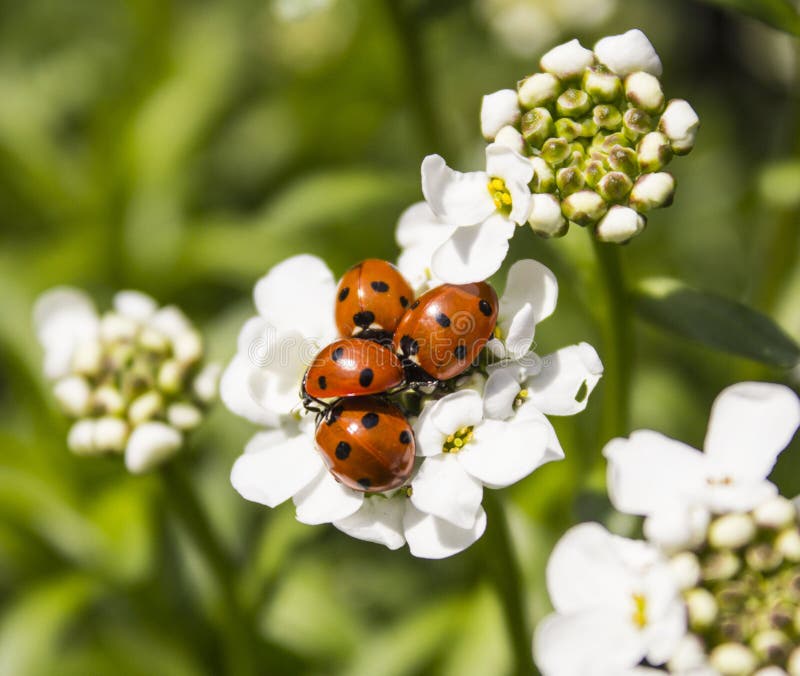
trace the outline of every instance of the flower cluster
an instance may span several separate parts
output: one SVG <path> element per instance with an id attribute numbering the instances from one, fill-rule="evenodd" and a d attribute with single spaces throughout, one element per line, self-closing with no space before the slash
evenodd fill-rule
<path id="1" fill-rule="evenodd" d="M 592 228 L 598 240 L 624 243 L 644 229 L 648 210 L 671 204 L 675 187 L 674 177 L 663 170 L 673 156 L 688 153 L 693 147 L 700 119 L 685 100 L 666 100 L 659 81 L 661 63 L 653 47 L 640 30 L 600 39 L 592 52 L 574 40 L 548 51 L 540 61 L 542 71 L 521 80 L 517 90 L 506 89 L 484 96 L 481 112 L 481 130 L 487 141 L 485 170 L 465 173 L 452 170 L 438 154 L 426 157 L 421 164 L 422 189 L 427 204 L 413 206 L 398 225 L 398 242 L 416 262 L 412 277 L 427 274 L 427 278 L 460 284 L 485 278 L 498 270 L 508 251 L 508 242 L 518 226 L 528 223 L 535 233 L 547 237 L 565 235 L 570 222 Z"/>
<path id="2" fill-rule="evenodd" d="M 459 552 L 481 537 L 487 523 L 481 504 L 484 488 L 502 488 L 522 479 L 543 464 L 565 456 L 547 415 L 569 415 L 582 411 L 603 368 L 593 348 L 584 342 L 539 358 L 531 349 L 536 325 L 555 310 L 558 284 L 550 271 L 534 260 L 519 261 L 510 269 L 505 292 L 499 302 L 495 334 L 470 367 L 456 377 L 418 387 L 403 387 L 384 395 L 411 423 L 416 456 L 412 472 L 402 486 L 379 492 L 355 489 L 339 481 L 329 469 L 331 459 L 319 443 L 318 430 L 342 415 L 336 405 L 323 410 L 320 418 L 304 407 L 305 375 L 316 354 L 338 336 L 333 307 L 348 298 L 322 260 L 304 254 L 278 264 L 256 284 L 254 296 L 259 315 L 249 320 L 241 331 L 238 350 L 221 379 L 221 398 L 232 411 L 271 429 L 256 434 L 232 469 L 231 481 L 244 498 L 273 507 L 291 498 L 299 521 L 310 524 L 329 523 L 356 538 L 376 542 L 395 550 L 407 543 L 413 556 L 439 559 Z M 438 317 L 442 326 L 450 326 L 450 317 Z M 377 283 L 372 288 L 388 292 L 388 285 Z M 411 313 L 417 304 L 408 299 Z"/>
<path id="3" fill-rule="evenodd" d="M 544 673 L 564 675 L 590 673 L 612 674 L 631 673 L 641 662 L 687 676 L 725 675 L 793 676 L 800 673 L 800 522 L 796 504 L 777 495 L 777 489 L 767 478 L 780 452 L 786 447 L 800 424 L 800 399 L 787 387 L 764 383 L 741 383 L 724 390 L 714 403 L 704 453 L 651 431 L 637 431 L 628 439 L 615 439 L 607 445 L 609 491 L 613 505 L 622 512 L 646 516 L 644 531 L 649 543 L 627 540 L 610 535 L 597 524 L 584 524 L 571 530 L 557 546 L 548 566 L 548 584 L 556 613 L 539 626 L 535 640 L 535 656 Z"/>
<path id="4" fill-rule="evenodd" d="M 68 434 L 68 446 L 76 454 L 124 453 L 126 467 L 133 473 L 144 472 L 171 456 L 183 445 L 183 433 L 195 428 L 201 422 L 204 409 L 215 396 L 219 366 L 215 364 L 202 365 L 204 351 L 201 336 L 181 311 L 173 305 L 159 308 L 152 298 L 136 291 L 121 291 L 114 296 L 112 310 L 100 315 L 89 297 L 80 290 L 59 286 L 42 294 L 34 306 L 34 322 L 38 338 L 45 351 L 45 376 L 54 382 L 53 392 L 62 410 L 75 421 Z"/>

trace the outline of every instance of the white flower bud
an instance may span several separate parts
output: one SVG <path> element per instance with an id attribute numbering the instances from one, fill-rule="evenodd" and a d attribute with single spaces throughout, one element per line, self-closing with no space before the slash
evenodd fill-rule
<path id="1" fill-rule="evenodd" d="M 112 343 L 118 341 L 129 341 L 134 339 L 139 329 L 139 323 L 127 316 L 109 312 L 102 317 L 100 325 L 100 335 L 102 340 L 106 343 Z"/>
<path id="2" fill-rule="evenodd" d="M 797 516 L 797 512 L 793 503 L 782 496 L 776 496 L 759 505 L 753 512 L 753 516 L 756 522 L 759 527 L 778 530 L 788 526 L 795 522 Z"/>
<path id="3" fill-rule="evenodd" d="M 800 676 L 800 646 L 793 650 L 789 657 L 787 661 L 787 669 L 790 676 Z"/>
<path id="4" fill-rule="evenodd" d="M 170 424 L 176 428 L 183 431 L 193 429 L 199 425 L 202 420 L 202 412 L 196 407 L 187 403 L 175 403 L 170 405 L 167 411 L 167 419 Z"/>
<path id="5" fill-rule="evenodd" d="M 659 132 L 650 132 L 641 138 L 637 147 L 637 158 L 642 172 L 654 172 L 660 170 L 670 162 L 672 158 L 672 152 L 669 140 L 665 135 Z"/>
<path id="6" fill-rule="evenodd" d="M 665 101 L 660 81 L 655 76 L 645 72 L 640 71 L 631 74 L 626 78 L 625 83 L 626 97 L 637 107 L 651 113 L 659 112 L 663 107 Z"/>
<path id="7" fill-rule="evenodd" d="M 125 462 L 127 469 L 133 473 L 141 473 L 145 472 L 171 456 L 181 447 L 183 439 L 181 433 L 173 427 L 164 423 L 151 421 L 142 424 L 135 428 L 129 438 L 125 453 Z"/>
<path id="8" fill-rule="evenodd" d="M 206 365 L 195 378 L 193 385 L 194 393 L 201 402 L 205 403 L 209 403 L 216 398 L 219 379 L 222 369 L 219 363 L 212 362 Z"/>
<path id="9" fill-rule="evenodd" d="M 694 587 L 701 580 L 701 569 L 699 561 L 696 555 L 691 552 L 681 552 L 673 556 L 669 561 L 669 565 L 678 585 L 681 590 L 685 590 Z"/>
<path id="10" fill-rule="evenodd" d="M 123 451 L 128 435 L 128 426 L 124 421 L 115 417 L 107 416 L 98 419 L 95 424 L 94 429 L 94 445 L 97 450 Z"/>
<path id="11" fill-rule="evenodd" d="M 92 398 L 92 405 L 100 409 L 104 412 L 110 414 L 121 414 L 125 407 L 125 402 L 119 390 L 111 385 L 103 385 L 94 391 Z"/>
<path id="12" fill-rule="evenodd" d="M 98 340 L 90 340 L 81 343 L 76 349 L 72 358 L 72 370 L 77 373 L 88 376 L 96 375 L 99 371 L 102 363 L 102 347 Z"/>
<path id="13" fill-rule="evenodd" d="M 646 211 L 656 208 L 667 206 L 672 202 L 675 190 L 675 180 L 671 174 L 663 172 L 642 175 L 635 184 L 630 194 L 630 204 L 638 211 Z"/>
<path id="14" fill-rule="evenodd" d="M 713 595 L 707 590 L 703 588 L 695 588 L 688 591 L 685 597 L 690 624 L 693 629 L 700 631 L 706 629 L 712 625 L 716 619 L 718 612 L 718 608 L 717 603 Z"/>
<path id="15" fill-rule="evenodd" d="M 610 208 L 608 212 L 598 224 L 596 230 L 596 235 L 599 240 L 607 242 L 625 242 L 643 230 L 646 223 L 645 218 L 631 208 L 619 205 L 615 205 Z"/>
<path id="16" fill-rule="evenodd" d="M 679 642 L 668 663 L 669 673 L 681 673 L 688 672 L 701 667 L 705 664 L 706 655 L 703 643 L 701 639 L 693 634 L 686 634 Z"/>
<path id="17" fill-rule="evenodd" d="M 775 546 L 785 559 L 795 563 L 800 562 L 800 531 L 796 528 L 789 528 L 779 534 L 775 541 Z"/>
<path id="18" fill-rule="evenodd" d="M 756 533 L 756 527 L 751 517 L 746 514 L 726 514 L 716 519 L 710 524 L 708 534 L 708 542 L 713 547 L 721 549 L 738 549 L 751 542 Z"/>
<path id="19" fill-rule="evenodd" d="M 697 114 L 688 102 L 678 99 L 670 101 L 659 122 L 659 129 L 670 139 L 672 150 L 677 154 L 685 154 L 691 151 L 694 146 L 696 137 L 700 122 Z"/>
<path id="20" fill-rule="evenodd" d="M 138 342 L 140 346 L 149 351 L 157 353 L 165 353 L 169 346 L 169 339 L 162 333 L 150 327 L 144 327 L 141 331 L 138 337 Z"/>
<path id="21" fill-rule="evenodd" d="M 158 306 L 155 300 L 146 294 L 137 291 L 129 290 L 123 290 L 114 295 L 113 306 L 118 314 L 138 322 L 143 322 L 155 313 Z"/>
<path id="22" fill-rule="evenodd" d="M 750 644 L 758 657 L 765 661 L 776 661 L 775 656 L 787 657 L 791 647 L 785 634 L 781 631 L 773 629 L 766 629 L 758 632 L 751 638 Z"/>
<path id="23" fill-rule="evenodd" d="M 94 431 L 95 421 L 91 419 L 79 420 L 73 424 L 68 433 L 67 444 L 71 451 L 79 455 L 88 455 L 96 452 Z"/>
<path id="24" fill-rule="evenodd" d="M 752 676 L 788 676 L 787 672 L 780 668 L 776 666 L 770 666 L 757 670 Z"/>
<path id="25" fill-rule="evenodd" d="M 520 115 L 519 105 L 516 91 L 509 89 L 505 89 L 483 96 L 480 115 L 482 135 L 489 141 L 494 140 L 500 129 L 507 125 L 514 125 L 519 121 Z"/>
<path id="26" fill-rule="evenodd" d="M 588 93 L 597 101 L 608 102 L 615 101 L 619 96 L 622 90 L 622 84 L 620 80 L 616 75 L 606 72 L 602 72 L 594 70 L 587 70 L 584 76 L 582 88 Z"/>
<path id="27" fill-rule="evenodd" d="M 577 39 L 573 40 L 558 46 L 552 49 L 542 56 L 540 63 L 541 69 L 561 79 L 568 79 L 582 74 L 584 70 L 594 63 L 594 53 L 582 46 Z"/>
<path id="28" fill-rule="evenodd" d="M 163 391 L 170 394 L 176 393 L 181 389 L 184 370 L 183 366 L 173 359 L 164 361 L 160 368 L 157 377 L 158 387 Z"/>
<path id="29" fill-rule="evenodd" d="M 594 50 L 597 59 L 620 77 L 624 77 L 633 72 L 642 71 L 659 77 L 662 72 L 662 66 L 659 58 L 651 43 L 642 31 L 638 29 L 632 29 L 623 34 L 603 38 L 595 45 Z"/>
<path id="30" fill-rule="evenodd" d="M 749 676 L 755 669 L 759 665 L 756 657 L 752 651 L 744 645 L 736 643 L 726 643 L 718 646 L 713 649 L 710 655 L 709 661 L 712 667 L 725 676 Z"/>
<path id="31" fill-rule="evenodd" d="M 536 234 L 546 237 L 560 236 L 566 233 L 568 224 L 562 213 L 559 201 L 553 194 L 533 194 L 531 201 L 531 209 L 528 219 L 528 223 Z"/>
<path id="32" fill-rule="evenodd" d="M 128 412 L 128 418 L 132 425 L 136 426 L 158 415 L 162 410 L 164 406 L 164 401 L 163 397 L 159 392 L 151 390 L 139 396 L 129 405 Z"/>
<path id="33" fill-rule="evenodd" d="M 530 109 L 544 105 L 554 101 L 560 92 L 561 88 L 560 82 L 553 74 L 545 72 L 546 73 L 537 73 L 527 78 L 519 85 L 518 94 L 519 103 L 526 109 Z"/>
<path id="34" fill-rule="evenodd" d="M 607 205 L 600 195 L 590 190 L 581 190 L 570 195 L 562 201 L 562 212 L 566 218 L 581 225 L 590 225 L 597 222 L 606 213 Z"/>
<path id="35" fill-rule="evenodd" d="M 203 355 L 203 345 L 201 336 L 197 331 L 189 330 L 181 333 L 173 339 L 173 351 L 174 357 L 179 363 L 188 364 L 195 362 L 201 359 Z"/>
<path id="36" fill-rule="evenodd" d="M 523 154 L 525 147 L 525 141 L 521 133 L 513 126 L 507 125 L 499 130 L 494 140 L 495 143 L 509 148 L 520 154 Z"/>
<path id="37" fill-rule="evenodd" d="M 53 389 L 54 395 L 63 411 L 69 415 L 75 417 L 79 417 L 84 415 L 88 412 L 90 405 L 91 391 L 88 382 L 82 377 L 76 375 L 67 377 L 56 382 Z"/>

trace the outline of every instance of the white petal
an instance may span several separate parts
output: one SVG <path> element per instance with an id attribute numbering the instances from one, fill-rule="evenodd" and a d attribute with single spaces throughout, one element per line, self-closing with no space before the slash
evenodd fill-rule
<path id="1" fill-rule="evenodd" d="M 558 284 L 554 274 L 545 266 L 539 262 L 531 259 L 524 259 L 514 263 L 509 269 L 504 292 L 501 298 L 499 312 L 502 330 L 507 335 L 517 313 L 528 304 L 534 313 L 532 319 L 534 326 L 551 315 L 556 307 L 558 295 Z"/>
<path id="2" fill-rule="evenodd" d="M 332 273 L 324 262 L 319 257 L 308 255 L 297 255 L 274 266 L 254 287 L 254 301 L 259 313 L 279 330 L 293 330 L 308 338 L 320 339 L 325 344 L 336 335 L 333 313 L 333 303 L 336 285 Z"/>
<path id="3" fill-rule="evenodd" d="M 312 436 L 302 433 L 288 438 L 282 430 L 256 434 L 248 444 L 246 452 L 235 461 L 231 473 L 231 482 L 235 490 L 248 500 L 269 506 L 274 507 L 296 494 L 317 477 L 324 468 L 324 464 L 313 446 Z"/>
<path id="4" fill-rule="evenodd" d="M 679 153 L 685 153 L 692 149 L 700 123 L 698 115 L 687 101 L 678 99 L 670 101 L 659 122 L 659 129 L 669 138 L 672 143 L 673 150 Z"/>
<path id="5" fill-rule="evenodd" d="M 435 214 L 448 223 L 458 226 L 468 226 L 480 223 L 490 216 L 496 209 L 488 189 L 489 177 L 485 172 L 460 173 L 449 168 L 442 157 L 438 155 L 428 155 L 421 164 L 422 188 L 426 200 Z"/>
<path id="6" fill-rule="evenodd" d="M 405 535 L 411 554 L 416 557 L 430 559 L 441 559 L 457 554 L 470 546 L 482 536 L 486 527 L 486 515 L 483 509 L 479 508 L 475 523 L 471 528 L 463 529 L 443 520 L 418 510 L 410 503 L 406 508 L 403 522 L 405 531 Z"/>
<path id="7" fill-rule="evenodd" d="M 131 434 L 125 450 L 125 465 L 131 473 L 143 473 L 160 463 L 177 452 L 183 443 L 183 438 L 180 432 L 171 426 L 160 422 L 147 422 L 136 427 Z"/>
<path id="8" fill-rule="evenodd" d="M 490 176 L 500 178 L 507 182 L 517 182 L 526 185 L 530 182 L 533 176 L 533 167 L 527 158 L 505 146 L 496 143 L 488 144 L 485 152 L 486 160 L 486 173 Z"/>
<path id="9" fill-rule="evenodd" d="M 536 321 L 535 311 L 533 307 L 530 303 L 526 303 L 514 314 L 508 327 L 504 332 L 505 338 L 505 343 L 509 356 L 513 359 L 519 359 L 528 353 L 531 347 L 535 333 Z"/>
<path id="10" fill-rule="evenodd" d="M 442 434 L 447 435 L 452 434 L 465 427 L 479 425 L 483 417 L 483 406 L 482 397 L 475 390 L 462 390 L 445 396 L 434 404 L 430 413 L 430 420 Z"/>
<path id="11" fill-rule="evenodd" d="M 685 499 L 675 499 L 670 502 L 666 502 L 644 520 L 644 533 L 647 539 L 667 551 L 675 551 L 687 548 L 692 548 L 702 543 L 710 518 L 708 510 L 704 506 L 688 504 Z"/>
<path id="12" fill-rule="evenodd" d="M 684 444 L 649 430 L 633 432 L 629 439 L 614 439 L 605 446 L 603 453 L 608 461 L 608 491 L 612 504 L 622 512 L 640 515 L 648 515 L 673 504 L 676 499 L 696 496 L 705 484 L 705 459 L 700 452 Z"/>
<path id="13" fill-rule="evenodd" d="M 405 543 L 403 524 L 403 518 L 408 500 L 403 497 L 396 496 L 387 499 L 381 496 L 373 496 L 365 499 L 359 510 L 350 516 L 340 520 L 335 521 L 333 525 L 340 530 L 355 538 L 381 544 L 392 550 L 402 547 Z"/>
<path id="14" fill-rule="evenodd" d="M 565 615 L 553 614 L 545 618 L 537 627 L 534 638 L 534 652 L 537 665 L 545 676 L 621 676 L 640 662 L 645 653 L 641 638 L 632 623 L 624 621 L 623 616 L 603 608 L 596 608 L 588 611 Z"/>
<path id="15" fill-rule="evenodd" d="M 525 149 L 525 141 L 522 135 L 514 126 L 506 125 L 499 130 L 494 140 L 498 144 L 504 146 L 518 153 L 523 153 Z"/>
<path id="16" fill-rule="evenodd" d="M 622 77 L 637 71 L 643 71 L 659 77 L 662 72 L 662 64 L 653 46 L 643 32 L 638 29 L 632 29 L 623 34 L 603 38 L 595 45 L 594 50 L 598 60 L 616 74 Z"/>
<path id="17" fill-rule="evenodd" d="M 115 294 L 113 301 L 113 307 L 119 314 L 135 320 L 139 322 L 143 322 L 153 315 L 158 308 L 157 302 L 150 296 L 134 290 L 124 290 Z"/>
<path id="18" fill-rule="evenodd" d="M 175 306 L 166 306 L 159 309 L 147 319 L 147 325 L 174 340 L 186 333 L 194 330 L 193 326 L 186 316 L 180 309 Z"/>
<path id="19" fill-rule="evenodd" d="M 327 523 L 348 517 L 355 513 L 362 505 L 364 498 L 364 494 L 346 487 L 339 483 L 327 469 L 323 469 L 314 480 L 295 494 L 293 500 L 296 507 L 296 517 L 298 521 L 311 525 Z"/>
<path id="20" fill-rule="evenodd" d="M 566 347 L 542 358 L 542 369 L 539 374 L 527 380 L 524 385 L 529 393 L 528 400 L 536 405 L 539 410 L 548 415 L 572 415 L 585 409 L 589 396 L 602 375 L 603 366 L 596 352 L 592 346 L 585 342 L 578 345 Z"/>
<path id="21" fill-rule="evenodd" d="M 411 501 L 418 510 L 441 518 L 461 528 L 468 529 L 473 527 L 480 508 L 483 491 L 481 483 L 466 472 L 453 453 L 426 457 L 411 484 L 412 490 Z"/>
<path id="22" fill-rule="evenodd" d="M 250 362 L 247 356 L 242 354 L 237 354 L 228 365 L 221 377 L 219 387 L 221 400 L 230 411 L 255 423 L 270 426 L 278 425 L 279 418 L 276 412 L 264 409 L 253 397 L 250 385 L 251 379 L 259 376 L 257 370 Z"/>
<path id="23" fill-rule="evenodd" d="M 723 468 L 732 476 L 754 480 L 764 479 L 768 476 L 779 454 L 790 442 L 800 423 L 800 400 L 794 392 L 785 386 L 768 383 L 744 382 L 727 388 L 718 396 L 713 405 L 704 447 L 706 453 L 716 467 Z"/>
<path id="24" fill-rule="evenodd" d="M 527 476 L 542 464 L 549 439 L 549 430 L 546 426 L 535 420 L 528 420 L 512 421 L 486 420 L 474 429 L 473 439 L 457 454 L 457 458 L 466 471 L 490 488 L 502 488 L 512 484 Z"/>
<path id="25" fill-rule="evenodd" d="M 514 234 L 514 223 L 499 214 L 495 214 L 479 225 L 460 228 L 433 253 L 432 268 L 435 276 L 446 282 L 457 284 L 462 284 L 485 280 L 499 269 L 509 249 L 508 239 Z"/>
<path id="26" fill-rule="evenodd" d="M 663 566 L 657 566 L 647 574 L 645 585 L 645 593 L 649 611 L 648 625 L 645 629 L 645 641 L 647 645 L 647 658 L 650 663 L 656 665 L 664 664 L 675 652 L 686 634 L 687 626 L 686 610 L 679 593 L 671 572 Z"/>
<path id="27" fill-rule="evenodd" d="M 534 405 L 529 402 L 525 402 L 516 411 L 516 420 L 535 420 L 539 421 L 546 426 L 549 431 L 549 435 L 545 454 L 540 465 L 550 462 L 564 459 L 565 455 L 557 436 L 555 429 L 547 418 Z"/>
<path id="28" fill-rule="evenodd" d="M 632 208 L 619 205 L 611 206 L 607 213 L 597 225 L 596 234 L 600 241 L 620 243 L 628 240 L 643 230 L 645 226 L 645 219 Z"/>
<path id="29" fill-rule="evenodd" d="M 513 365 L 494 369 L 490 374 L 485 386 L 484 399 L 484 412 L 487 417 L 499 420 L 504 420 L 511 417 L 514 413 L 514 402 L 521 389 L 520 382 L 520 367 Z"/>
<path id="30" fill-rule="evenodd" d="M 480 115 L 482 135 L 488 140 L 493 140 L 501 128 L 507 125 L 515 125 L 520 117 L 520 112 L 517 91 L 510 89 L 505 89 L 483 96 Z"/>
<path id="31" fill-rule="evenodd" d="M 56 382 L 53 388 L 54 395 L 62 409 L 69 415 L 73 417 L 80 417 L 86 414 L 89 410 L 91 398 L 91 390 L 88 381 L 81 376 L 73 375 L 62 379 Z"/>
<path id="32" fill-rule="evenodd" d="M 511 197 L 512 203 L 511 210 L 508 215 L 508 219 L 520 226 L 526 222 L 530 212 L 532 196 L 528 184 L 518 180 L 507 179 L 506 182 L 506 187 Z M 527 166 L 531 166 L 529 162 L 526 162 Z"/>
<path id="33" fill-rule="evenodd" d="M 744 512 L 754 509 L 777 494 L 777 487 L 768 480 L 737 480 L 730 484 L 720 483 L 713 483 L 707 487 L 704 496 L 704 504 L 712 511 L 716 513 L 737 512 Z"/>
<path id="34" fill-rule="evenodd" d="M 435 242 L 440 243 L 446 239 L 455 228 L 438 218 L 425 200 L 414 204 L 404 210 L 399 219 L 395 232 L 395 238 L 399 247 L 404 248 Z"/>
<path id="35" fill-rule="evenodd" d="M 431 416 L 438 402 L 432 401 L 428 401 L 413 425 L 414 431 L 416 451 L 416 456 L 432 456 L 441 454 L 445 440 L 449 433 L 443 433 L 433 422 Z"/>
<path id="36" fill-rule="evenodd" d="M 552 49 L 542 56 L 540 63 L 541 68 L 561 79 L 568 79 L 581 73 L 594 62 L 594 54 L 589 50 L 581 46 L 577 38 Z"/>

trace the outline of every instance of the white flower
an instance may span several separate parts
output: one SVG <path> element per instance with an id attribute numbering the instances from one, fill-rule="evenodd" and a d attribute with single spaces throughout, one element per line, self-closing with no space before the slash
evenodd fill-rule
<path id="1" fill-rule="evenodd" d="M 528 185 L 533 175 L 533 168 L 530 162 L 520 154 L 500 144 L 490 144 L 486 149 L 486 170 L 466 173 L 457 172 L 449 168 L 439 155 L 431 155 L 424 158 L 421 169 L 423 193 L 432 211 L 446 227 L 456 226 L 455 230 L 434 252 L 431 265 L 434 276 L 451 283 L 467 283 L 486 279 L 499 269 L 509 249 L 508 239 L 513 236 L 515 225 L 524 223 L 529 216 L 531 195 Z"/>
<path id="2" fill-rule="evenodd" d="M 608 473 L 609 493 L 614 506 L 621 511 L 646 516 L 645 530 L 649 538 L 671 548 L 690 544 L 703 535 L 711 514 L 749 511 L 776 494 L 776 488 L 767 478 L 778 456 L 792 438 L 800 422 L 800 401 L 795 393 L 785 386 L 766 383 L 746 382 L 726 388 L 714 401 L 704 446 L 704 453 L 652 431 L 636 431 L 627 439 L 613 439 L 603 451 L 609 462 Z"/>
<path id="3" fill-rule="evenodd" d="M 480 516 L 483 487 L 500 488 L 519 481 L 546 461 L 550 432 L 546 421 L 534 411 L 522 410 L 505 422 L 485 417 L 482 397 L 477 391 L 469 389 L 453 393 L 426 405 L 415 425 L 417 455 L 425 457 L 421 467 L 411 482 L 411 502 L 420 511 L 443 519 L 462 529 L 473 529 Z"/>
<path id="4" fill-rule="evenodd" d="M 599 62 L 603 64 L 620 77 L 624 77 L 631 73 L 641 71 L 657 76 L 662 75 L 662 66 L 658 55 L 649 40 L 640 29 L 632 29 L 621 35 L 609 36 L 602 39 L 595 45 L 594 52 Z"/>
<path id="5" fill-rule="evenodd" d="M 308 255 L 300 255 L 288 259 L 273 267 L 268 274 L 258 281 L 254 290 L 254 301 L 259 314 L 246 322 L 239 334 L 237 352 L 224 371 L 220 385 L 220 397 L 231 411 L 256 423 L 274 426 L 300 406 L 300 386 L 303 374 L 317 352 L 337 336 L 333 314 L 333 302 L 336 286 L 332 273 L 321 259 Z"/>
<path id="6" fill-rule="evenodd" d="M 457 227 L 447 225 L 436 216 L 425 201 L 412 204 L 401 214 L 395 233 L 396 242 L 402 249 L 397 261 L 397 267 L 418 295 L 441 282 L 432 276 L 431 260 L 434 253 L 455 231 Z"/>
<path id="7" fill-rule="evenodd" d="M 521 116 L 516 90 L 505 89 L 483 96 L 480 115 L 482 133 L 486 140 L 493 141 L 500 130 L 507 125 L 515 126 Z"/>
<path id="8" fill-rule="evenodd" d="M 540 623 L 534 636 L 534 653 L 537 664 L 545 676 L 580 676 L 624 674 L 645 659 L 652 665 L 660 665 L 668 660 L 686 632 L 685 607 L 668 565 L 655 548 L 645 543 L 614 536 L 598 524 L 585 523 L 568 530 L 556 546 L 547 565 L 547 586 L 555 612 Z"/>

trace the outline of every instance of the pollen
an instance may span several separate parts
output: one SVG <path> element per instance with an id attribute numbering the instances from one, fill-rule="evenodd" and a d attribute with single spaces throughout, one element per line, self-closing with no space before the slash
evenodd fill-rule
<path id="1" fill-rule="evenodd" d="M 514 400 L 514 406 L 515 408 L 520 406 L 526 401 L 529 396 L 529 391 L 526 389 L 522 389 L 517 395 Z"/>
<path id="2" fill-rule="evenodd" d="M 503 179 L 494 177 L 490 180 L 487 186 L 488 190 L 497 209 L 506 215 L 511 212 L 512 202 L 512 197 Z"/>
<path id="3" fill-rule="evenodd" d="M 498 326 L 495 326 L 495 328 L 493 332 L 494 337 L 500 340 L 504 339 L 503 338 L 503 333 L 502 329 Z"/>
<path id="4" fill-rule="evenodd" d="M 647 600 L 643 594 L 633 594 L 634 611 L 632 615 L 632 619 L 634 624 L 637 628 L 642 629 L 646 627 L 648 623 L 647 614 Z"/>
<path id="5" fill-rule="evenodd" d="M 473 426 L 467 426 L 461 428 L 454 433 L 448 436 L 442 448 L 443 453 L 456 453 L 459 451 L 473 439 Z"/>

